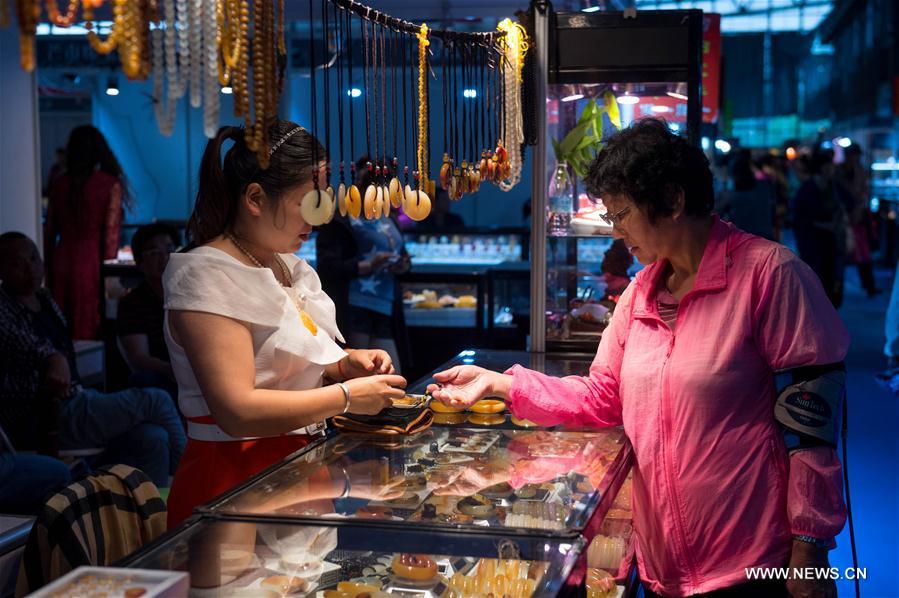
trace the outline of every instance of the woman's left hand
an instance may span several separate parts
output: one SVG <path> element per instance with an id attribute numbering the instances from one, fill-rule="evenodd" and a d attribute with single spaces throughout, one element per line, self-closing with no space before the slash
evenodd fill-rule
<path id="1" fill-rule="evenodd" d="M 347 379 L 357 378 L 374 375 L 389 374 L 394 374 L 395 370 L 390 356 L 386 351 L 377 349 L 360 349 L 350 351 L 343 364 L 342 370 Z"/>
<path id="2" fill-rule="evenodd" d="M 411 257 L 407 254 L 400 254 L 398 260 L 390 264 L 389 269 L 390 273 L 395 275 L 404 274 L 411 270 Z"/>
<path id="3" fill-rule="evenodd" d="M 817 570 L 824 571 L 830 567 L 826 550 L 805 542 L 794 540 L 789 566 L 791 572 L 797 569 L 813 568 Z M 786 587 L 791 598 L 836 598 L 837 594 L 835 581 L 831 579 L 791 579 L 787 581 Z"/>

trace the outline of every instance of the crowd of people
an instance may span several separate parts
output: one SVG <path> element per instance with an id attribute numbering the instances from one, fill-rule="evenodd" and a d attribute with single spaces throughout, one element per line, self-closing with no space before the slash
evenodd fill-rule
<path id="1" fill-rule="evenodd" d="M 72 341 L 100 337 L 100 264 L 118 253 L 124 212 L 130 202 L 126 178 L 100 131 L 92 127 L 75 128 L 49 189 L 43 259 L 35 242 L 17 231 L 0 234 L 0 357 L 5 365 L 0 386 L 0 512 L 34 512 L 46 495 L 72 480 L 71 461 L 59 461 L 73 451 L 90 452 L 88 466 L 123 462 L 143 470 L 158 487 L 170 488 L 169 522 L 177 525 L 197 506 L 310 442 L 327 418 L 343 413 L 374 414 L 404 393 L 402 311 L 397 278 L 411 268 L 399 218 L 369 221 L 338 217 L 318 230 L 317 272 L 295 255 L 313 229 L 301 217 L 300 203 L 321 166 L 312 160 L 327 153 L 317 140 L 296 124 L 279 120 L 271 129 L 270 167 L 262 170 L 240 127 L 223 127 L 203 153 L 197 201 L 184 239 L 176 228 L 157 223 L 140 227 L 129 243 L 142 281 L 118 303 L 114 344 L 130 370 L 127 387 L 106 393 L 82 385 Z M 503 374 L 467 367 L 436 375 L 435 399 L 466 405 L 489 394 L 505 397 L 515 415 L 545 424 L 623 425 L 638 454 L 641 506 L 637 532 L 665 549 L 655 554 L 643 547 L 640 574 L 655 593 L 674 596 L 692 589 L 679 570 L 672 516 L 658 480 L 670 474 L 664 462 L 653 463 L 662 433 L 661 411 L 636 397 L 662 397 L 656 386 L 670 359 L 681 359 L 665 405 L 693 396 L 672 416 L 684 430 L 704 423 L 719 449 L 714 460 L 686 436 L 680 447 L 705 469 L 694 473 L 697 487 L 685 490 L 694 527 L 717 537 L 723 511 L 742 509 L 743 520 L 699 555 L 710 576 L 703 592 L 735 586 L 744 566 L 783 563 L 827 565 L 826 552 L 844 522 L 838 462 L 831 446 L 787 452 L 778 438 L 772 413 L 759 407 L 758 395 L 775 393 L 766 373 L 802 366 L 835 366 L 844 358 L 849 338 L 835 311 L 842 303 L 844 265 L 855 263 L 867 294 L 877 294 L 871 254 L 874 240 L 866 173 L 858 146 L 850 146 L 836 164 L 832 150 L 818 150 L 791 160 L 737 151 L 728 165 L 728 187 L 715 194 L 708 158 L 657 120 L 647 118 L 618 133 L 591 168 L 586 187 L 606 202 L 617 239 L 603 261 L 601 272 L 618 307 L 588 377 L 559 380 L 517 367 Z M 740 488 L 741 506 L 722 500 L 710 506 L 701 482 Z M 439 196 L 434 201 L 443 226 L 460 226 Z M 358 163 L 356 184 L 364 189 L 370 177 L 365 157 Z M 689 342 L 690 355 L 673 352 L 675 331 Z M 746 454 L 748 437 L 774 450 Z M 628 272 L 634 257 L 646 267 L 632 283 Z M 800 259 L 775 241 L 787 242 L 791 230 Z M 790 478 L 776 484 L 776 468 L 790 470 Z M 752 486 L 734 471 L 768 482 Z M 784 586 L 751 588 L 783 595 Z M 757 527 L 775 530 L 762 540 L 755 536 Z M 791 342 L 802 328 L 806 343 Z M 720 325 L 726 318 L 748 328 Z M 736 280 L 723 274 L 736 267 Z"/>
<path id="2" fill-rule="evenodd" d="M 829 298 L 836 307 L 842 305 L 845 267 L 851 263 L 857 266 L 861 286 L 870 297 L 882 292 L 875 281 L 871 248 L 878 239 L 870 204 L 868 172 L 863 164 L 863 152 L 857 143 L 842 149 L 838 161 L 833 150 L 819 147 L 789 159 L 784 155 L 765 154 L 754 158 L 749 149 L 738 149 L 728 161 L 723 174 L 727 185 L 718 192 L 715 209 L 723 218 L 734 223 L 738 228 L 759 236 L 794 246 L 800 256 L 820 278 Z"/>

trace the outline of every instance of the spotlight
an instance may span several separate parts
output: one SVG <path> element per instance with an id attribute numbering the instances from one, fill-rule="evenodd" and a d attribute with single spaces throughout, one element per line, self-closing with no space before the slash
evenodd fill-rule
<path id="1" fill-rule="evenodd" d="M 353 98 L 357 98 L 361 96 L 362 95 L 362 91 L 360 88 L 354 87 L 347 90 L 347 95 Z"/>
<path id="2" fill-rule="evenodd" d="M 567 102 L 579 100 L 584 98 L 585 96 L 583 94 L 577 93 L 561 98 L 562 103 L 563 102 Z"/>
<path id="3" fill-rule="evenodd" d="M 640 97 L 630 95 L 630 92 L 625 92 L 625 94 L 617 97 L 618 104 L 628 105 L 632 105 L 636 104 L 640 102 Z"/>
<path id="4" fill-rule="evenodd" d="M 726 154 L 730 152 L 732 148 L 731 144 L 725 140 L 721 139 L 715 140 L 715 148 L 719 150 L 721 153 Z"/>
<path id="5" fill-rule="evenodd" d="M 852 143 L 851 139 L 847 137 L 840 137 L 836 139 L 837 146 L 838 145 L 844 149 L 849 147 L 853 144 Z"/>
<path id="6" fill-rule="evenodd" d="M 221 88 L 221 93 L 223 94 L 230 95 L 234 92 L 233 91 L 232 87 L 228 86 L 225 86 Z"/>
<path id="7" fill-rule="evenodd" d="M 477 90 L 472 88 L 467 88 L 463 90 L 463 96 L 466 98 L 473 99 L 477 97 Z"/>
<path id="8" fill-rule="evenodd" d="M 116 76 L 112 76 L 108 78 L 107 87 L 105 93 L 110 96 L 115 96 L 119 95 L 119 90 Z"/>

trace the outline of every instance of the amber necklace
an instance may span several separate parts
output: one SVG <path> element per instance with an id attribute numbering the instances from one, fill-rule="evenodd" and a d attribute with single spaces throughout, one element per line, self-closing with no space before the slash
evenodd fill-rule
<path id="1" fill-rule="evenodd" d="M 275 253 L 275 260 L 278 265 L 283 276 L 283 281 L 280 282 L 281 286 L 286 289 L 300 315 L 301 320 L 305 328 L 315 336 L 318 330 L 317 326 L 312 318 L 305 310 L 306 298 L 304 294 L 299 293 L 292 283 L 292 277 L 287 266 L 279 255 Z M 225 235 L 235 246 L 242 253 L 258 268 L 266 268 L 254 255 L 241 244 L 233 234 L 226 232 Z"/>

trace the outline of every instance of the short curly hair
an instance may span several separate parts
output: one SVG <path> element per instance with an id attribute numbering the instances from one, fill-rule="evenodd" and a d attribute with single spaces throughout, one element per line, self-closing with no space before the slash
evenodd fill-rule
<path id="1" fill-rule="evenodd" d="M 678 192 L 683 190 L 686 215 L 699 217 L 710 215 L 714 204 L 714 192 L 709 162 L 702 150 L 671 131 L 666 121 L 656 118 L 642 118 L 614 135 L 590 166 L 585 182 L 587 193 L 597 198 L 607 194 L 626 195 L 647 214 L 650 223 L 655 223 L 658 218 L 670 215 Z"/>

